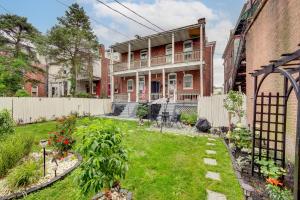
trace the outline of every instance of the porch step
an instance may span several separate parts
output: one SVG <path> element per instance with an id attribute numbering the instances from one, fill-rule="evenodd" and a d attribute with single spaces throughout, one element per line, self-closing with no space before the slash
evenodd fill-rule
<path id="1" fill-rule="evenodd" d="M 136 117 L 136 113 L 137 105 L 139 104 L 135 103 L 127 103 L 124 109 L 119 116 L 119 117 L 126 118 L 132 118 Z"/>

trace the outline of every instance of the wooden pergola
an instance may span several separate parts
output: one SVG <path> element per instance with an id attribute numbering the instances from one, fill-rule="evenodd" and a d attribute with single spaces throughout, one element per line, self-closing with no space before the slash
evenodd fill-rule
<path id="1" fill-rule="evenodd" d="M 287 105 L 291 92 L 294 91 L 297 101 L 296 139 L 295 152 L 294 188 L 294 199 L 300 199 L 300 171 L 299 166 L 300 160 L 300 106 L 299 102 L 300 96 L 300 49 L 292 53 L 282 54 L 281 58 L 277 60 L 271 60 L 269 65 L 263 66 L 258 70 L 256 70 L 251 74 L 254 79 L 254 106 L 252 130 L 253 135 L 252 158 L 252 175 L 255 173 L 260 173 L 260 167 L 255 163 L 255 159 L 264 159 L 271 160 L 285 168 L 286 127 L 287 115 Z M 262 85 L 267 77 L 272 74 L 278 74 L 282 75 L 284 88 L 282 92 L 278 92 L 275 94 L 270 92 L 266 94 L 266 93 L 260 91 Z"/>

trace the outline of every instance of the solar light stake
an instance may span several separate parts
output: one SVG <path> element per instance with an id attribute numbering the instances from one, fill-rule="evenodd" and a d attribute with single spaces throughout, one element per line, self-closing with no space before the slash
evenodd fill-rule
<path id="1" fill-rule="evenodd" d="M 43 172 L 44 178 L 46 175 L 46 150 L 45 149 L 47 145 L 47 140 L 41 140 L 40 143 L 41 147 L 42 145 L 43 151 L 43 170 L 44 168 Z"/>

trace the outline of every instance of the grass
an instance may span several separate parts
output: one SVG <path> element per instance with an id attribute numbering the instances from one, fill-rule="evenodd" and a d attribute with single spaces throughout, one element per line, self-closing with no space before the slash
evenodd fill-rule
<path id="1" fill-rule="evenodd" d="M 122 126 L 126 126 L 129 130 L 124 141 L 130 149 L 130 158 L 129 169 L 126 179 L 122 181 L 122 186 L 127 189 L 133 192 L 134 199 L 140 200 L 174 200 L 181 199 L 185 200 L 206 199 L 206 189 L 208 189 L 226 194 L 228 200 L 236 200 L 243 199 L 242 191 L 232 169 L 230 158 L 226 149 L 221 140 L 217 139 L 215 147 L 211 145 L 209 149 L 217 151 L 217 155 L 211 155 L 209 156 L 205 154 L 206 144 L 208 141 L 208 137 L 200 137 L 194 138 L 186 136 L 181 136 L 169 134 L 161 134 L 157 132 L 149 132 L 143 127 L 136 126 L 136 122 L 120 122 L 116 122 Z M 39 199 L 48 200 L 70 200 L 74 199 L 79 189 L 74 179 L 76 171 L 69 176 L 50 187 L 25 197 L 26 200 L 35 200 Z M 55 126 L 55 122 L 37 124 L 19 127 L 17 131 L 20 131 L 26 134 L 34 135 L 37 141 L 42 138 L 47 137 L 47 133 L 54 130 Z M 207 171 L 220 172 L 222 181 L 214 181 L 206 179 L 205 175 Z M 204 157 L 216 158 L 218 166 L 206 166 L 203 162 Z"/>

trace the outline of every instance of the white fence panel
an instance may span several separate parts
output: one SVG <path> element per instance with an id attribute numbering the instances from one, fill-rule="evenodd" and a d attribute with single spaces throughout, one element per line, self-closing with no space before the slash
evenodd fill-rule
<path id="1" fill-rule="evenodd" d="M 11 110 L 14 120 L 21 123 L 29 123 L 34 122 L 42 118 L 46 118 L 47 120 L 51 120 L 57 117 L 67 116 L 71 113 L 77 112 L 81 116 L 88 114 L 93 115 L 91 116 L 106 114 L 111 112 L 111 99 L 98 99 L 76 98 L 43 98 L 25 97 L 21 98 L 13 97 L 0 97 L 0 110 L 5 109 Z"/>
<path id="2" fill-rule="evenodd" d="M 214 95 L 216 96 L 204 97 L 200 97 L 198 101 L 198 117 L 201 118 L 206 118 L 212 125 L 214 127 L 229 126 L 229 116 L 227 111 L 224 107 L 224 100 L 226 97 L 226 95 Z M 246 96 L 244 96 L 244 109 L 246 112 Z M 245 116 L 242 120 L 242 124 L 246 125 L 246 117 Z M 239 120 L 237 118 L 233 118 L 231 122 L 235 123 Z"/>

